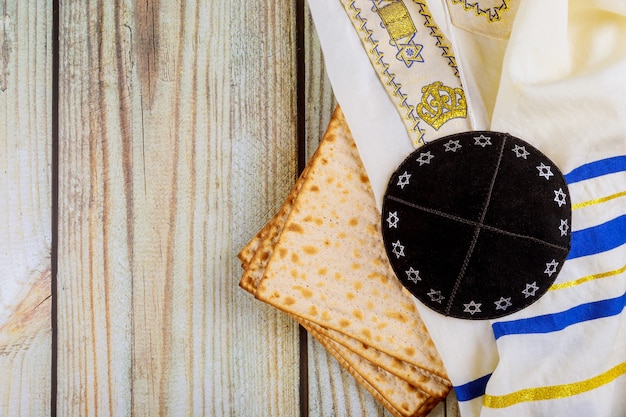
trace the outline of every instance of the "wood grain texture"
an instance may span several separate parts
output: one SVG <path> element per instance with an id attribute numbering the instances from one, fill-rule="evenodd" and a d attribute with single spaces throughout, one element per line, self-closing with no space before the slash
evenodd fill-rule
<path id="1" fill-rule="evenodd" d="M 273 2 L 152 1 L 61 2 L 60 79 L 60 175 L 58 415 L 86 415 L 297 415 L 298 405 L 298 331 L 293 321 L 247 296 L 236 286 L 241 272 L 235 254 L 274 212 L 296 178 L 295 68 L 293 5 Z"/>
<path id="2" fill-rule="evenodd" d="M 0 1 L 0 371 L 0 416 L 49 416 L 51 400 L 51 322 L 50 307 L 51 279 L 51 75 L 51 10 L 49 2 L 31 1 Z"/>
<path id="3" fill-rule="evenodd" d="M 306 160 L 310 159 L 317 148 L 330 120 L 331 115 L 337 104 L 324 64 L 324 58 L 312 17 L 307 3 L 305 10 L 304 50 L 305 54 L 305 91 L 306 113 L 305 117 L 306 133 Z"/>
<path id="4" fill-rule="evenodd" d="M 454 390 L 452 390 L 446 399 L 445 404 L 445 415 L 448 417 L 461 417 L 459 406 Z"/>

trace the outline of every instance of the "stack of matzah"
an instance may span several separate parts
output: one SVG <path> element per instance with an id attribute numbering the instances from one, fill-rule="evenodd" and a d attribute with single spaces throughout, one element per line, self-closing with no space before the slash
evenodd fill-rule
<path id="1" fill-rule="evenodd" d="M 451 386 L 440 358 L 416 310 L 411 297 L 396 279 L 387 260 L 380 232 L 378 212 L 368 179 L 342 112 L 338 108 L 318 149 L 278 213 L 243 249 L 239 255 L 245 272 L 240 285 L 258 298 L 293 316 L 376 398 L 395 416 L 424 416 L 446 396 Z"/>

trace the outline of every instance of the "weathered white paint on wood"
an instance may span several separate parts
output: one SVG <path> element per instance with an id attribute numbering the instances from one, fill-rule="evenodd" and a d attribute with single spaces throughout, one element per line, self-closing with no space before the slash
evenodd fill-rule
<path id="1" fill-rule="evenodd" d="M 51 202 L 51 40 L 52 25 L 50 2 L 32 1 L 0 1 L 0 371 L 0 416 L 44 416 L 49 414 L 51 399 L 51 338 L 50 301 Z"/>
<path id="2" fill-rule="evenodd" d="M 296 177 L 294 6 L 270 1 L 247 2 L 122 1 L 118 2 L 61 2 L 60 139 L 59 334 L 58 415 L 296 415 L 298 411 L 298 351 L 297 326 L 284 315 L 251 299 L 236 286 L 241 272 L 235 256 L 239 249 L 275 211 Z"/>

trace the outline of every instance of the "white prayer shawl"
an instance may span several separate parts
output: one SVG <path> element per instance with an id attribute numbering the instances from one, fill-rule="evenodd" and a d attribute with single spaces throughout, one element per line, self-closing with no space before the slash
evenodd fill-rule
<path id="1" fill-rule="evenodd" d="M 497 11 L 496 4 L 512 7 L 516 0 L 498 2 L 490 1 L 472 3 L 460 0 L 417 2 L 412 3 L 427 3 L 434 20 L 453 45 L 468 105 L 469 129 L 504 131 L 528 141 L 555 162 L 566 176 L 572 201 L 572 249 L 554 285 L 539 301 L 518 312 L 497 320 L 469 321 L 445 317 L 415 302 L 443 359 L 456 392 L 463 416 L 626 416 L 626 228 L 626 0 L 521 0 L 507 41 L 506 36 L 485 36 L 478 28 L 457 28 L 450 17 L 451 7 L 490 5 L 474 12 Z M 341 0 L 309 0 L 333 89 L 350 126 L 380 205 L 390 173 L 414 148 L 398 108 L 385 89 Z M 402 0 L 411 8 L 411 0 Z"/>

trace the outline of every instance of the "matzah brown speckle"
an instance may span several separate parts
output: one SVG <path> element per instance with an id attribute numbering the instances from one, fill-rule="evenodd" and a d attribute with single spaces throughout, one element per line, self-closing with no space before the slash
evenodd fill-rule
<path id="1" fill-rule="evenodd" d="M 451 387 L 447 378 L 436 375 L 427 370 L 381 351 L 346 334 L 307 320 L 301 317 L 294 317 L 335 356 L 343 366 L 395 416 L 424 416 L 445 397 Z M 299 193 L 306 181 L 309 169 L 321 158 L 321 164 L 325 166 L 330 162 L 328 157 L 316 155 L 325 152 L 324 145 L 320 148 L 295 185 L 285 203 L 268 224 L 244 247 L 239 256 L 246 271 L 240 283 L 241 287 L 254 294 L 286 225 L 288 233 L 304 234 L 306 230 L 301 224 L 287 222 Z M 405 323 L 417 315 L 409 294 L 405 291 L 399 301 L 410 314 L 404 315 L 402 311 L 389 312 L 390 316 Z M 317 293 L 305 285 L 292 285 L 299 295 L 285 297 L 284 301 L 287 306 L 295 305 L 301 299 L 315 299 Z M 372 307 L 371 301 L 360 308 L 353 309 L 351 316 L 336 318 L 341 327 L 350 327 L 353 320 L 365 320 L 366 310 Z M 356 212 L 347 222 L 347 230 L 338 232 L 339 238 L 345 238 L 352 228 L 358 228 L 361 223 L 361 216 Z M 364 286 L 359 280 L 352 282 L 352 289 L 347 297 L 353 301 Z M 309 314 L 332 320 L 329 310 L 321 312 L 314 303 L 309 309 Z M 315 256 L 320 252 L 315 244 L 302 245 L 303 256 Z M 336 125 L 346 126 L 341 112 L 337 111 L 329 128 L 331 132 Z M 349 158 L 353 158 L 361 165 L 352 143 L 338 150 L 350 150 Z M 309 216 L 303 218 L 319 227 L 324 225 L 324 218 Z M 363 329 L 362 334 L 376 338 L 377 330 L 375 326 L 370 329 Z M 312 183 L 309 193 L 321 193 L 324 187 Z M 375 274 L 371 277 L 386 283 L 390 277 Z M 316 272 L 323 276 L 329 273 L 329 267 L 320 267 Z M 335 142 L 338 138 L 327 134 L 322 142 Z M 362 172 L 358 180 L 369 188 L 366 176 Z M 421 348 L 408 347 L 404 354 L 411 354 Z M 362 257 L 362 252 L 356 249 L 351 253 L 357 259 Z M 356 262 L 349 265 L 356 272 L 362 268 Z M 288 254 L 284 247 L 277 253 L 284 258 Z M 346 127 L 344 133 L 348 136 L 345 140 L 353 142 Z M 301 258 L 294 256 L 290 260 L 298 264 Z M 421 329 L 428 339 L 426 330 L 421 323 Z M 348 183 L 353 179 L 354 175 L 347 175 Z M 297 279 L 297 273 L 291 272 L 292 279 Z M 435 360 L 433 365 L 438 366 L 441 361 Z M 427 349 L 434 349 L 431 341 Z M 298 212 L 306 210 L 296 207 Z M 371 224 L 365 227 L 371 229 Z M 327 184 L 334 183 L 327 180 Z"/>
<path id="2" fill-rule="evenodd" d="M 362 358 L 365 363 L 369 362 L 411 384 L 421 387 L 424 391 L 437 398 L 444 398 L 450 390 L 450 383 L 447 379 L 442 378 L 416 366 L 384 353 L 344 334 L 300 318 L 299 321 L 308 329 L 314 329 L 316 333 L 351 350 Z M 245 256 L 248 266 L 239 285 L 254 295 L 259 281 L 264 274 L 267 263 L 285 223 L 288 214 L 291 209 L 295 197 L 292 192 L 278 214 L 259 233 L 256 237 L 259 241 L 256 246 L 257 252 L 239 256 Z M 405 302 L 411 303 L 410 295 L 405 291 Z M 359 318 L 362 313 L 358 309 L 353 312 Z M 369 365 L 365 364 L 357 366 L 353 364 L 358 370 Z M 317 307 L 312 307 L 312 314 L 317 314 Z M 303 182 L 302 176 L 298 182 Z"/>
<path id="3" fill-rule="evenodd" d="M 309 171 L 295 200 L 256 292 L 256 297 L 289 313 L 342 333 L 391 356 L 446 378 L 445 369 L 411 301 L 392 272 L 384 251 L 379 224 L 379 215 L 369 183 L 343 115 L 337 111 L 330 124 L 328 131 L 309 165 Z"/>

